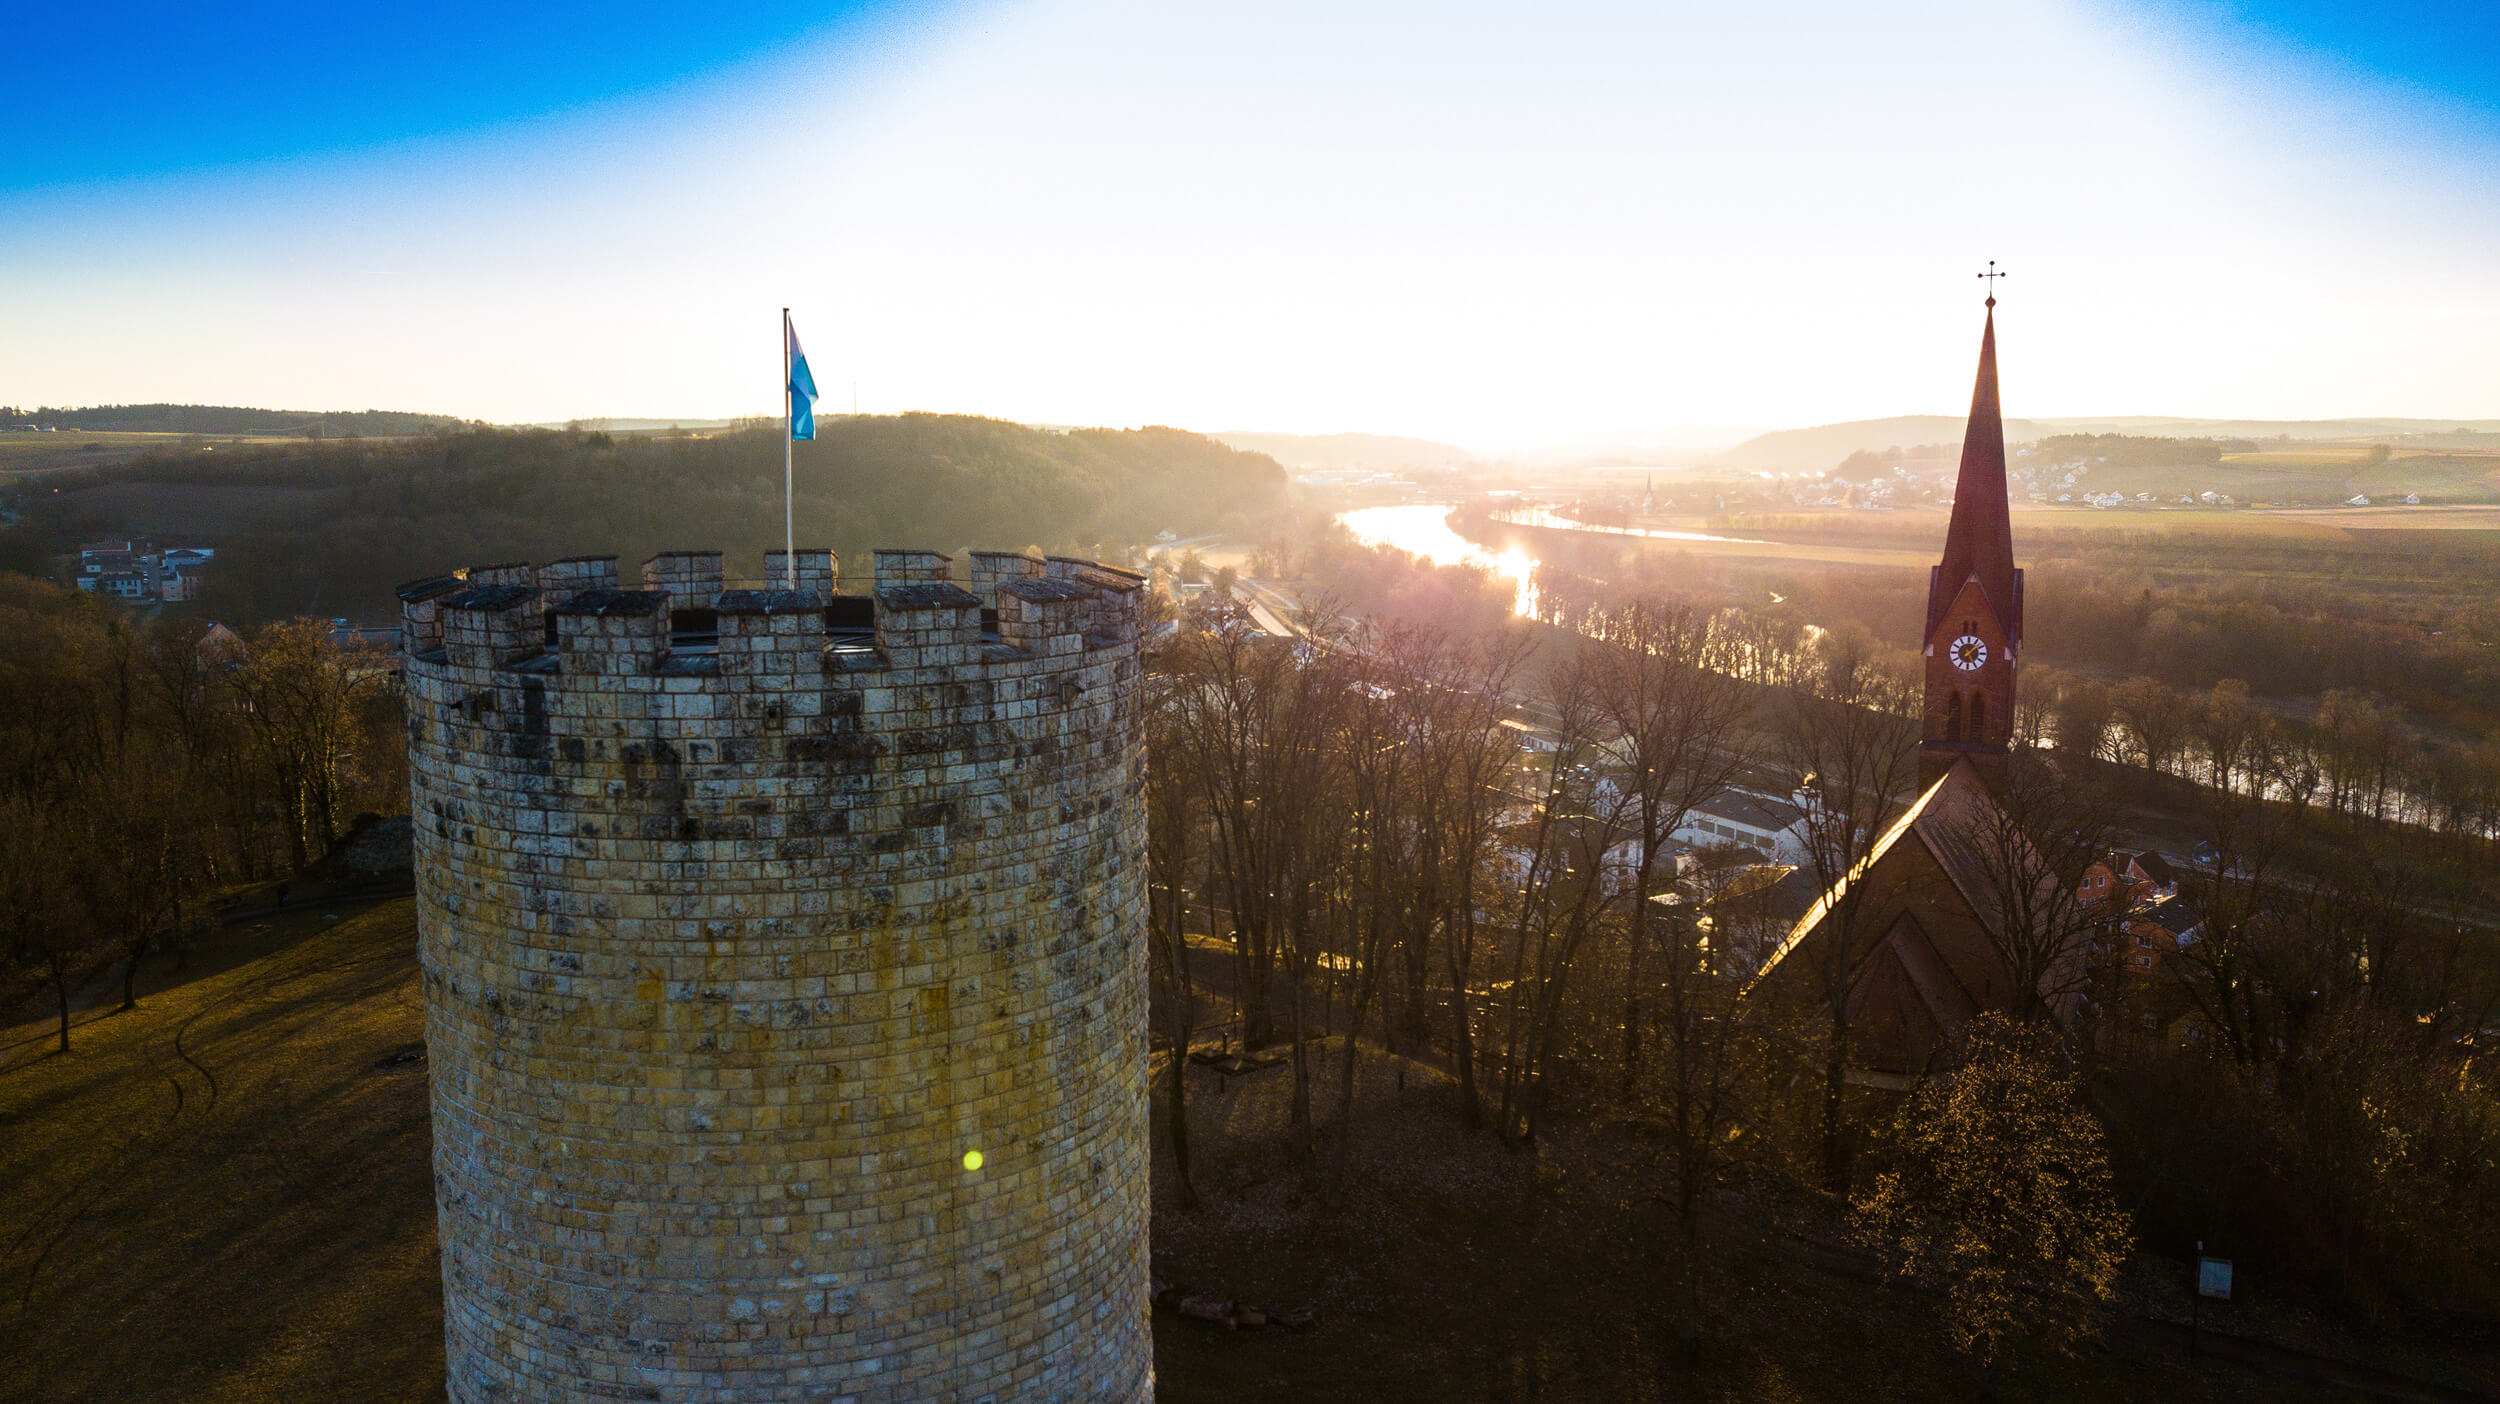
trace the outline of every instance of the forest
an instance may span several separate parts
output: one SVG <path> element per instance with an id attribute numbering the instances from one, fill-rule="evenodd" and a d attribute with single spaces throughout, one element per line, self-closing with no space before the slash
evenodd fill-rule
<path id="1" fill-rule="evenodd" d="M 1361 611 L 1316 617 L 1313 649 L 1262 638 L 1213 590 L 1159 661 L 1150 744 L 1158 942 L 1170 1046 L 1276 1047 L 1285 1059 L 1283 1159 L 1323 1203 L 1364 1194 L 1345 1168 L 1373 1135 L 1353 1096 L 1365 1059 L 1407 1057 L 1448 1070 L 1451 1130 L 1528 1149 L 1627 1126 L 1653 1167 L 1662 1291 L 1688 1354 L 1746 1309 L 1710 1295 L 1748 1248 L 1727 1237 L 1736 1205 L 1784 1205 L 1790 1232 L 1859 1245 L 1942 1295 L 1942 1321 L 1969 1358 L 2082 1339 L 2108 1320 L 2145 1262 L 2211 1239 L 2253 1270 L 2300 1282 L 2362 1321 L 2500 1317 L 2500 1113 L 2490 1041 L 2500 997 L 2492 931 L 2452 920 L 2426 870 L 2487 871 L 2491 839 L 2391 828 L 2362 802 L 2248 780 L 2290 745 L 2241 711 L 2158 758 L 2212 779 L 2183 804 L 2212 861 L 2176 878 L 2182 904 L 2204 918 L 2195 938 L 2140 964 L 2112 916 L 2010 879 L 1996 937 L 2008 967 L 2040 974 L 2043 996 L 1971 1027 L 1957 1073 L 1881 1098 L 1843 1075 L 1852 1030 L 1839 1002 L 1803 1009 L 1756 996 L 1749 982 L 1798 910 L 1766 901 L 1760 858 L 1733 846 L 1682 855 L 1668 836 L 1697 805 L 1768 776 L 1808 776 L 1843 822 L 1808 825 L 1799 873 L 1817 891 L 1851 870 L 1915 791 L 1916 673 L 1896 650 L 1678 596 L 1654 583 L 1586 579 L 1546 628 L 1502 617 L 1507 598 L 1476 573 L 1346 557 L 1315 563 Z M 2032 724 L 2005 793 L 2007 873 L 2045 862 L 2069 895 L 2125 841 L 2142 785 L 2120 749 L 2048 746 L 2060 726 L 2129 727 L 2050 704 Z M 1188 1204 L 1204 1084 L 1167 1075 L 1158 1114 Z M 1217 991 L 1192 990 L 1185 933 L 1205 931 L 1227 950 Z M 2052 1014 L 2049 950 L 2075 950 L 2072 1016 Z M 1527 747 L 1504 720 L 1537 717 L 1546 741 Z"/>
<path id="2" fill-rule="evenodd" d="M 106 968 L 117 972 L 125 1009 L 141 962 L 161 952 L 180 965 L 189 942 L 213 928 L 212 899 L 252 883 L 294 874 L 325 855 L 359 815 L 406 811 L 405 757 L 399 708 L 387 656 L 335 645 L 326 623 L 304 619 L 269 622 L 244 637 L 197 619 L 142 620 L 95 597 L 19 576 L 0 574 L 0 961 L 0 1005 L 40 989 L 57 1020 L 59 1047 L 69 1049 L 73 988 Z"/>
<path id="3" fill-rule="evenodd" d="M 229 445 L 211 455 L 168 453 L 109 467 L 55 474 L 22 500 L 28 514 L 9 563 L 22 570 L 92 534 L 189 531 L 220 551 L 202 606 L 212 617 L 251 622 L 300 613 L 392 619 L 395 585 L 462 564 L 614 551 L 628 565 L 670 548 L 722 548 L 736 571 L 756 569 L 763 550 L 782 544 L 782 441 L 775 425 L 719 433 L 629 436 L 596 431 L 468 428 L 403 439 Z M 1243 526 L 1282 503 L 1285 474 L 1271 459 L 1175 429 L 1044 431 L 988 418 L 917 414 L 822 418 L 817 440 L 794 445 L 794 512 L 801 544 L 829 545 L 849 556 L 879 546 L 1043 548 L 1052 551 L 1118 550 L 1166 529 L 1183 537 Z"/>
<path id="4" fill-rule="evenodd" d="M 2053 464 L 2076 462 L 2105 464 L 2121 467 L 2209 466 L 2219 462 L 2224 452 L 2245 452 L 2255 449 L 2253 442 L 2204 439 L 2179 439 L 2118 434 L 2062 434 L 2043 437 L 2030 447 L 2035 455 Z"/>

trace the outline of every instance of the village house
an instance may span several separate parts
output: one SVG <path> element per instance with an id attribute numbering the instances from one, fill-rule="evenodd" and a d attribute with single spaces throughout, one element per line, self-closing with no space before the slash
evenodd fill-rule
<path id="1" fill-rule="evenodd" d="M 160 600 L 177 603 L 197 600 L 205 569 L 216 553 L 210 548 L 170 548 L 159 551 L 146 541 L 106 539 L 81 544 L 75 583 L 79 590 L 127 600 Z"/>
<path id="2" fill-rule="evenodd" d="M 139 570 L 124 568 L 109 568 L 92 575 L 81 575 L 80 582 L 83 589 L 121 599 L 135 600 L 147 597 L 150 582 L 147 575 Z"/>
<path id="3" fill-rule="evenodd" d="M 2148 850 L 2117 850 L 2087 869 L 2077 885 L 2077 901 L 2083 908 L 2104 913 L 2112 934 L 2114 963 L 2132 979 L 2150 975 L 2179 950 L 2196 939 L 2202 928 L 2202 917 L 2189 902 L 2180 897 L 2176 872 L 2158 853 Z"/>
<path id="4" fill-rule="evenodd" d="M 1785 799 L 1750 790 L 1730 790 L 1696 805 L 1671 837 L 1698 848 L 1735 844 L 1752 850 L 1768 862 L 1793 866 L 1805 864 L 1810 857 L 1808 820 L 1811 797 L 1801 794 Z"/>

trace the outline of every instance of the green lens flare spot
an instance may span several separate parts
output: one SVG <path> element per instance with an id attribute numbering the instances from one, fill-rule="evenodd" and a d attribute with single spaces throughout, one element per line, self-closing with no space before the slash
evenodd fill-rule
<path id="1" fill-rule="evenodd" d="M 965 1171 L 977 1171 L 981 1169 L 984 1163 L 984 1157 L 981 1151 L 976 1149 L 966 1151 L 961 1159 Z"/>

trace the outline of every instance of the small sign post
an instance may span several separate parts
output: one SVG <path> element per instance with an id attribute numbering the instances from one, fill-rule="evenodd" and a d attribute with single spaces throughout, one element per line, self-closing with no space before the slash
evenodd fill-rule
<path id="1" fill-rule="evenodd" d="M 2205 1256 L 2200 1257 L 2198 1267 L 2198 1297 L 2227 1301 L 2231 1299 L 2233 1270 L 2232 1260 Z"/>
<path id="2" fill-rule="evenodd" d="M 2194 1363 L 2201 1324 L 2201 1304 L 2207 1297 L 2228 1302 L 2232 1295 L 2233 1267 L 2231 1259 L 2207 1256 L 2201 1239 L 2197 1244 L 2196 1276 L 2195 1280 L 2188 1354 L 2189 1362 Z"/>

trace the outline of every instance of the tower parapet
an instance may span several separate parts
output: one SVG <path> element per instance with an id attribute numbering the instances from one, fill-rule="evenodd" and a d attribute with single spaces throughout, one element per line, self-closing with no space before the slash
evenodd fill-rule
<path id="1" fill-rule="evenodd" d="M 839 596 L 832 552 L 805 551 L 794 591 L 781 552 L 765 561 L 764 588 L 728 588 L 718 552 L 666 552 L 623 589 L 613 556 L 496 567 L 416 582 L 401 592 L 450 1384 L 453 1400 L 1149 1399 L 1143 761 L 1137 575 L 1092 563 L 975 552 L 966 589 L 936 552 L 879 552 L 873 591 Z"/>

